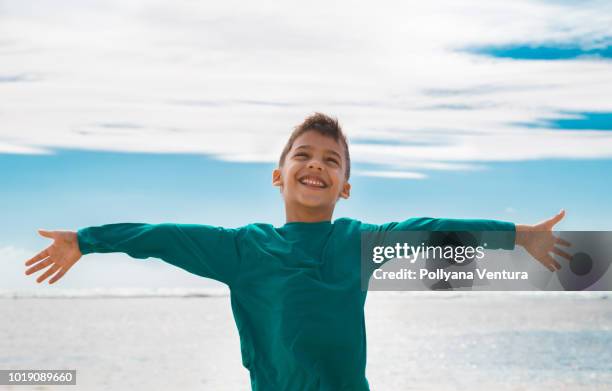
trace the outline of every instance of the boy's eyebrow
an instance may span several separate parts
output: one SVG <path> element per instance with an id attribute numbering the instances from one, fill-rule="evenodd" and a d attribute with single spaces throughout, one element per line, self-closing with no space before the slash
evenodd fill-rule
<path id="1" fill-rule="evenodd" d="M 302 149 L 312 149 L 314 148 L 310 145 L 301 145 L 297 147 L 296 146 L 295 150 Z M 335 155 L 341 160 L 341 155 L 337 152 L 333 150 L 329 149 L 328 149 L 324 151 Z"/>

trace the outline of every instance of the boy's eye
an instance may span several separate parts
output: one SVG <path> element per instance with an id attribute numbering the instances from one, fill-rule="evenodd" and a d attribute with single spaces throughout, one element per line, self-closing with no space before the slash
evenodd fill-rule
<path id="1" fill-rule="evenodd" d="M 336 159 L 332 158 L 328 158 L 327 160 L 332 163 L 336 165 L 339 165 L 339 163 Z"/>
<path id="2" fill-rule="evenodd" d="M 309 156 L 305 153 L 303 152 L 299 152 L 294 155 L 296 157 L 305 157 Z"/>

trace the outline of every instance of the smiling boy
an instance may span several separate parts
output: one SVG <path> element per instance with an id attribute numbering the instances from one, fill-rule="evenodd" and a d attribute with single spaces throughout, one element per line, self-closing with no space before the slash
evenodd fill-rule
<path id="1" fill-rule="evenodd" d="M 294 131 L 281 154 L 278 168 L 273 171 L 273 185 L 280 187 L 284 199 L 286 215 L 286 222 L 314 222 L 331 220 L 335 205 L 339 198 L 349 199 L 350 191 L 349 177 L 350 173 L 350 156 L 346 139 L 336 121 L 322 114 L 317 113 L 307 119 Z"/>
<path id="2" fill-rule="evenodd" d="M 362 232 L 405 231 L 409 230 L 432 231 L 502 231 L 501 239 L 491 247 L 511 249 L 518 243 L 549 269 L 554 270 L 561 267 L 551 256 L 551 252 L 568 259 L 569 255 L 554 245 L 568 243 L 552 235 L 551 227 L 563 218 L 564 212 L 538 225 L 528 226 L 499 221 L 418 218 L 378 225 L 347 218 L 331 221 L 336 201 L 350 196 L 350 157 L 347 142 L 337 120 L 316 112 L 294 130 L 281 155 L 278 168 L 273 171 L 272 183 L 280 189 L 285 205 L 286 223 L 281 227 L 257 223 L 238 228 L 227 228 L 193 224 L 159 224 L 125 223 L 83 228 L 78 231 L 39 231 L 41 235 L 53 239 L 54 243 L 26 262 L 27 274 L 49 267 L 36 281 L 41 282 L 53 275 L 49 283 L 57 282 L 84 254 L 95 253 L 122 252 L 136 258 L 159 258 L 194 274 L 224 282 L 230 289 L 232 309 L 240 337 L 243 365 L 250 371 L 252 390 L 334 390 L 370 390 L 366 376 L 366 337 L 364 307 L 367 292 L 361 289 L 360 242 Z M 529 231 L 550 231 L 544 239 L 540 234 L 536 243 L 527 235 Z"/>

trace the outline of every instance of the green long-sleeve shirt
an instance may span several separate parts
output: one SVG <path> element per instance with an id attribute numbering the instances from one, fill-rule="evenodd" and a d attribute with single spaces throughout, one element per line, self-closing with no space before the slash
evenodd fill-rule
<path id="1" fill-rule="evenodd" d="M 366 360 L 366 335 L 364 313 L 366 294 L 361 288 L 360 243 L 362 232 L 403 231 L 507 231 L 491 248 L 514 248 L 515 227 L 512 223 L 490 220 L 465 220 L 418 218 L 380 225 L 367 224 L 353 219 L 341 218 L 332 222 L 288 223 L 279 228 L 266 224 L 250 224 L 236 229 L 190 224 L 156 224 L 125 223 L 84 228 L 78 231 L 78 241 L 82 254 L 94 253 L 123 252 L 135 258 L 159 258 L 194 274 L 220 281 L 229 286 L 233 313 L 240 337 L 243 364 L 250 372 L 253 391 L 370 390 L 365 376 Z"/>

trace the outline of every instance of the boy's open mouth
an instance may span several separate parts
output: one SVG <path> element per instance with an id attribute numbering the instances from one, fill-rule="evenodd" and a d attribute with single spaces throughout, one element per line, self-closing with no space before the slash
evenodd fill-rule
<path id="1" fill-rule="evenodd" d="M 306 175 L 298 179 L 299 182 L 304 185 L 309 187 L 320 188 L 326 188 L 327 184 L 320 178 L 316 176 L 310 175 Z"/>

